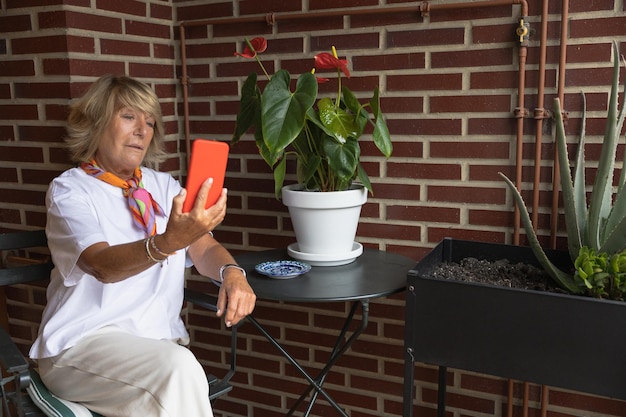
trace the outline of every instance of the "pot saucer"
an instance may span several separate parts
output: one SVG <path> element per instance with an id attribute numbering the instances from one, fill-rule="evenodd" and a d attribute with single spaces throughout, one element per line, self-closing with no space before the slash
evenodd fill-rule
<path id="1" fill-rule="evenodd" d="M 297 242 L 290 244 L 287 248 L 287 252 L 292 258 L 304 261 L 313 266 L 335 266 L 344 265 L 352 262 L 363 253 L 363 245 L 357 242 L 353 242 L 352 250 L 350 252 L 337 254 L 336 253 L 326 254 L 316 254 L 300 252 Z"/>
<path id="2" fill-rule="evenodd" d="M 271 261 L 260 263 L 255 266 L 255 270 L 259 273 L 275 279 L 289 279 L 306 273 L 311 270 L 311 265 L 301 262 L 290 260 L 282 260 L 280 261 Z"/>

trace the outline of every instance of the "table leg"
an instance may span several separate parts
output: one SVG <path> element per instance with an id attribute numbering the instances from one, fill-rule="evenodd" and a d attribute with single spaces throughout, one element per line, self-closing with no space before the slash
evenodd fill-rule
<path id="1" fill-rule="evenodd" d="M 438 372 L 439 376 L 438 381 L 438 400 L 437 417 L 445 417 L 446 400 L 447 378 L 447 367 L 443 366 L 439 366 L 439 370 Z"/>
<path id="2" fill-rule="evenodd" d="M 369 302 L 366 300 L 361 302 L 354 302 L 334 346 L 326 366 L 321 370 L 319 374 L 315 379 L 321 387 L 330 369 L 365 329 L 368 323 Z M 341 343 L 347 332 L 352 321 L 358 305 L 361 305 L 363 319 L 358 329 L 354 331 L 350 337 L 345 343 Z M 306 397 L 314 387 L 311 384 L 292 407 L 286 417 L 291 416 L 295 410 Z M 311 399 L 304 415 L 305 417 L 309 415 L 319 393 L 317 389 Z"/>
<path id="3" fill-rule="evenodd" d="M 414 375 L 415 359 L 413 355 L 413 348 L 406 348 L 405 354 L 404 365 L 403 399 L 403 417 L 413 417 L 413 404 L 415 384 L 414 379 Z"/>
<path id="4" fill-rule="evenodd" d="M 277 348 L 281 353 L 305 378 L 310 384 L 307 390 L 303 393 L 290 410 L 286 416 L 287 417 L 292 415 L 297 407 L 314 388 L 315 391 L 303 416 L 308 416 L 317 397 L 320 393 L 334 407 L 341 416 L 349 417 L 336 401 L 324 390 L 322 386 L 327 375 L 332 367 L 365 329 L 368 323 L 369 307 L 369 300 L 360 300 L 354 302 L 341 330 L 327 363 L 319 373 L 317 377 L 313 378 L 267 331 L 258 321 L 251 316 L 246 317 L 264 336 L 267 340 Z M 352 321 L 357 308 L 360 304 L 362 312 L 362 319 L 359 328 L 355 330 L 346 341 L 342 343 Z"/>

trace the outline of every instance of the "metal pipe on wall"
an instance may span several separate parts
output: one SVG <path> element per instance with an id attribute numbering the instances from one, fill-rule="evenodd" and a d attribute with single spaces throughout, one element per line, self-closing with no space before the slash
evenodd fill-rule
<path id="1" fill-rule="evenodd" d="M 189 109 L 188 84 L 188 80 L 186 60 L 186 51 L 185 44 L 186 34 L 183 26 L 179 26 L 179 32 L 181 44 L 181 54 L 182 70 L 181 79 L 183 94 L 184 129 L 186 148 L 187 164 L 187 168 L 189 170 L 191 149 L 190 142 L 190 132 Z"/>
<path id="2" fill-rule="evenodd" d="M 569 9 L 569 0 L 562 0 L 561 21 L 561 27 L 560 50 L 559 63 L 558 86 L 557 94 L 560 101 L 562 109 L 565 109 L 564 97 L 565 83 L 565 72 L 567 48 L 567 24 Z M 555 148 L 553 163 L 553 183 L 552 188 L 553 192 L 552 199 L 551 224 L 550 244 L 552 248 L 556 248 L 558 225 L 559 187 L 560 181 L 560 176 L 558 156 Z"/>
<path id="3" fill-rule="evenodd" d="M 537 106 L 534 113 L 536 121 L 536 132 L 535 147 L 533 197 L 532 216 L 532 221 L 535 228 L 538 223 L 539 190 L 543 128 L 543 121 L 547 116 L 548 113 L 544 107 L 545 97 L 544 98 L 547 46 L 547 40 L 549 5 L 549 0 L 544 0 L 542 10 L 541 29 L 540 56 L 538 72 Z"/>
<path id="4" fill-rule="evenodd" d="M 518 105 L 516 109 L 517 117 L 516 153 L 516 187 L 521 190 L 522 174 L 524 119 L 527 112 L 525 108 L 525 70 L 527 54 L 527 46 L 522 43 L 519 49 L 519 63 L 518 96 Z M 513 243 L 518 246 L 520 235 L 520 212 L 516 205 L 514 207 L 514 228 Z"/>
<path id="5" fill-rule="evenodd" d="M 569 0 L 562 0 L 561 21 L 560 48 L 558 85 L 557 94 L 562 105 L 564 108 L 565 71 L 566 64 L 567 40 L 567 22 L 569 14 Z M 552 198 L 550 243 L 552 249 L 556 248 L 557 239 L 558 219 L 559 192 L 560 176 L 558 157 L 555 146 L 553 162 L 553 183 L 552 187 L 553 193 Z M 549 399 L 549 387 L 543 384 L 541 396 L 541 417 L 547 417 L 547 406 Z M 557 142 L 555 137 L 554 143 Z"/>
<path id="6" fill-rule="evenodd" d="M 539 71 L 537 99 L 537 108 L 535 109 L 536 127 L 535 152 L 535 159 L 533 191 L 532 221 L 536 228 L 538 224 L 540 191 L 541 160 L 543 129 L 543 120 L 548 117 L 548 113 L 544 106 L 545 102 L 545 80 L 547 47 L 547 40 L 549 9 L 549 0 L 544 0 L 542 6 L 542 10 Z M 541 417 L 546 417 L 548 396 L 548 387 L 542 384 L 541 405 Z M 528 407 L 526 402 L 525 411 Z"/>
<path id="7" fill-rule="evenodd" d="M 542 6 L 541 21 L 540 44 L 540 56 L 538 74 L 537 106 L 534 112 L 534 116 L 536 120 L 535 154 L 534 161 L 534 169 L 532 215 L 532 222 L 535 228 L 538 223 L 538 215 L 540 183 L 541 161 L 542 142 L 543 120 L 546 116 L 547 112 L 544 107 L 545 77 L 546 68 L 547 40 L 549 9 L 549 0 L 544 0 Z M 529 382 L 523 382 L 523 417 L 527 417 L 528 413 L 529 389 Z M 513 381 L 509 379 L 507 416 L 512 417 L 513 413 Z M 515 225 L 517 229 L 515 234 L 519 244 L 519 212 L 516 211 Z M 521 167 L 520 149 L 518 150 L 518 160 Z M 545 397 L 542 395 L 542 408 L 544 404 Z M 517 189 L 521 189 L 519 185 Z"/>

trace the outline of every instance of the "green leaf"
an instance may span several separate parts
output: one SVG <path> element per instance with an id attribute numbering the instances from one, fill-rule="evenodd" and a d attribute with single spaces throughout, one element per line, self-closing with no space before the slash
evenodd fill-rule
<path id="1" fill-rule="evenodd" d="M 317 171 L 320 167 L 322 161 L 321 157 L 317 154 L 312 153 L 305 156 L 303 154 L 298 160 L 299 165 L 298 170 L 298 182 L 300 183 L 309 185 L 309 183 L 314 176 Z M 319 184 L 315 184 L 312 188 L 319 188 Z"/>
<path id="2" fill-rule="evenodd" d="M 274 164 L 270 161 L 271 157 L 270 152 L 265 143 L 263 138 L 262 133 L 260 130 L 256 130 L 255 133 L 255 141 L 259 151 L 259 153 L 269 166 L 272 167 L 273 165 Z"/>
<path id="3" fill-rule="evenodd" d="M 626 105 L 622 104 L 622 108 L 620 111 L 617 121 L 617 129 L 615 129 L 618 133 L 622 131 L 622 127 L 626 118 Z M 622 173 L 620 175 L 618 184 L 618 188 L 624 188 L 626 181 L 626 169 L 622 169 Z M 624 158 L 622 162 L 622 167 L 626 167 L 626 152 L 624 152 Z M 626 83 L 624 83 L 624 90 L 622 94 L 623 97 L 626 97 Z M 624 64 L 624 68 L 626 68 L 626 58 L 622 57 L 622 60 Z M 623 136 L 626 137 L 626 135 Z"/>
<path id="4" fill-rule="evenodd" d="M 566 143 L 566 139 L 559 98 L 554 98 L 554 107 L 556 126 L 556 138 L 560 175 L 561 190 L 562 190 L 566 227 L 568 235 L 568 248 L 571 259 L 575 259 L 578 255 L 580 248 L 583 244 L 581 231 L 579 225 L 579 218 L 585 218 L 584 213 L 579 213 L 573 186 Z M 593 247 L 598 246 L 589 245 Z"/>
<path id="5" fill-rule="evenodd" d="M 358 167 L 357 174 L 359 181 L 367 188 L 371 195 L 373 195 L 373 190 L 372 185 L 367 174 L 360 163 L 359 163 Z"/>
<path id="6" fill-rule="evenodd" d="M 282 158 L 279 162 L 274 168 L 275 192 L 275 197 L 280 200 L 281 194 L 281 190 L 283 185 L 286 172 L 286 166 L 287 158 Z"/>
<path id="7" fill-rule="evenodd" d="M 587 206 L 586 185 L 584 148 L 585 150 L 586 115 L 586 99 L 584 94 L 582 94 L 583 109 L 582 113 L 581 128 L 577 152 L 573 184 L 573 196 L 576 216 L 577 216 L 578 229 L 580 245 L 585 245 L 588 240 L 584 238 L 587 234 Z M 577 250 L 574 246 L 571 250 Z"/>
<path id="8" fill-rule="evenodd" d="M 626 105 L 622 104 L 622 106 L 618 118 L 617 126 L 616 131 L 618 135 L 621 131 L 626 118 Z M 626 169 L 622 169 L 621 172 L 619 181 L 618 186 L 621 190 L 626 182 Z M 624 152 L 623 159 L 623 167 L 626 166 L 626 152 Z M 626 97 L 626 83 L 624 83 L 623 90 L 623 97 Z M 622 62 L 626 69 L 626 58 L 622 57 Z M 617 44 L 614 42 L 614 51 L 616 47 L 617 49 Z"/>
<path id="9" fill-rule="evenodd" d="M 621 222 L 626 215 L 626 192 L 623 191 L 626 189 L 625 180 L 626 182 L 626 169 L 622 169 L 617 187 L 617 191 L 615 195 L 615 200 L 613 206 L 604 226 L 604 239 L 609 239 L 609 234 L 617 227 L 616 225 Z M 626 113 L 626 105 L 622 104 L 617 121 L 617 125 L 615 130 L 616 138 L 616 143 L 619 142 L 619 135 L 621 131 Z M 621 250 L 626 244 L 626 237 L 623 237 L 622 248 L 618 248 L 617 250 Z M 623 167 L 626 167 L 626 151 L 624 153 Z M 625 82 L 623 94 L 626 98 L 626 84 Z M 614 53 L 616 53 L 616 44 L 614 44 Z M 626 60 L 624 60 L 624 65 L 626 68 Z"/>
<path id="10" fill-rule="evenodd" d="M 620 251 L 624 249 L 625 245 L 626 233 L 626 213 L 622 212 L 616 224 L 614 224 L 612 228 L 606 232 L 607 234 L 605 240 L 600 247 L 599 250 L 609 253 L 615 253 Z"/>
<path id="11" fill-rule="evenodd" d="M 318 101 L 319 119 L 323 125 L 339 143 L 345 143 L 349 137 L 358 138 L 358 128 L 352 115 L 351 115 L 344 110 L 336 107 L 333 101 L 329 98 L 323 98 Z"/>
<path id="12" fill-rule="evenodd" d="M 619 48 L 614 43 L 614 49 L 615 57 L 614 64 L 613 79 L 609 99 L 604 140 L 600 157 L 598 161 L 598 167 L 589 205 L 588 224 L 588 232 L 590 240 L 590 246 L 595 247 L 601 246 L 602 228 L 606 219 L 609 215 L 612 195 L 613 176 L 618 138 L 620 133 L 616 131 L 618 123 L 618 92 L 620 61 L 619 60 Z"/>
<path id="13" fill-rule="evenodd" d="M 613 253 L 620 251 L 626 247 L 626 233 L 619 234 L 616 230 L 619 230 L 621 225 L 626 217 L 626 193 L 620 188 L 616 194 L 614 204 L 604 227 L 604 240 L 601 246 L 605 252 Z"/>
<path id="14" fill-rule="evenodd" d="M 260 107 L 261 97 L 261 93 L 257 86 L 257 73 L 251 73 L 242 86 L 241 92 L 240 107 L 236 122 L 236 127 L 231 142 L 234 143 L 238 142 L 242 135 L 252 126 L 259 126 L 260 122 L 261 106 Z"/>
<path id="15" fill-rule="evenodd" d="M 375 125 L 373 133 L 373 140 L 377 147 L 387 159 L 391 156 L 393 149 L 389 131 L 380 108 L 379 91 L 377 86 L 374 91 L 374 95 L 370 102 L 370 105 L 375 118 Z"/>
<path id="16" fill-rule="evenodd" d="M 360 149 L 355 138 L 349 138 L 344 144 L 340 144 L 333 140 L 325 140 L 322 145 L 327 158 L 328 165 L 331 170 L 335 171 L 336 176 L 334 180 L 335 185 L 341 187 L 346 183 L 348 184 L 355 178 L 360 156 Z"/>
<path id="17" fill-rule="evenodd" d="M 304 125 L 307 111 L 313 105 L 317 95 L 317 82 L 313 74 L 305 73 L 299 76 L 294 93 L 290 92 L 290 74 L 285 70 L 279 70 L 272 78 L 263 91 L 261 111 L 263 138 L 270 152 L 270 165 L 274 164 L 287 146 L 297 137 Z"/>
<path id="18" fill-rule="evenodd" d="M 551 262 L 545 253 L 539 242 L 531 222 L 528 211 L 521 195 L 513 183 L 503 173 L 498 173 L 504 180 L 511 191 L 520 213 L 520 218 L 524 227 L 530 246 L 538 261 L 550 276 L 562 287 L 572 293 L 580 293 L 581 291 L 574 281 L 573 276 L 562 271 Z M 575 255 L 572 259 L 575 259 Z"/>
<path id="19" fill-rule="evenodd" d="M 349 88 L 344 85 L 342 89 L 343 98 L 343 102 L 345 106 L 353 115 L 355 122 L 358 127 L 358 133 L 355 137 L 360 137 L 363 133 L 364 129 L 367 124 L 369 120 L 369 115 L 363 106 Z"/>

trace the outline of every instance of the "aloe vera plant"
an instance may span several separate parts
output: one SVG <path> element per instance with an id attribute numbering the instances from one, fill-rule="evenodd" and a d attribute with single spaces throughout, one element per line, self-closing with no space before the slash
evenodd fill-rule
<path id="1" fill-rule="evenodd" d="M 587 293 L 601 297 L 621 298 L 626 289 L 623 282 L 626 265 L 621 261 L 626 255 L 626 193 L 623 188 L 626 181 L 626 169 L 622 169 L 615 193 L 613 184 L 616 152 L 625 116 L 624 104 L 619 110 L 618 98 L 620 63 L 619 47 L 615 42 L 613 48 L 614 54 L 613 79 L 609 98 L 604 139 L 594 183 L 588 205 L 586 195 L 584 145 L 585 137 L 586 105 L 583 93 L 582 126 L 574 169 L 572 174 L 566 144 L 566 136 L 563 121 L 560 102 L 558 98 L 554 100 L 554 110 L 556 126 L 556 138 L 565 221 L 567 231 L 569 255 L 577 268 L 575 273 L 562 271 L 549 260 L 541 246 L 535 232 L 527 209 L 521 195 L 511 180 L 500 173 L 513 194 L 530 246 L 541 265 L 560 286 L 571 293 Z M 591 274 L 586 273 L 583 264 L 588 268 L 592 264 Z"/>

